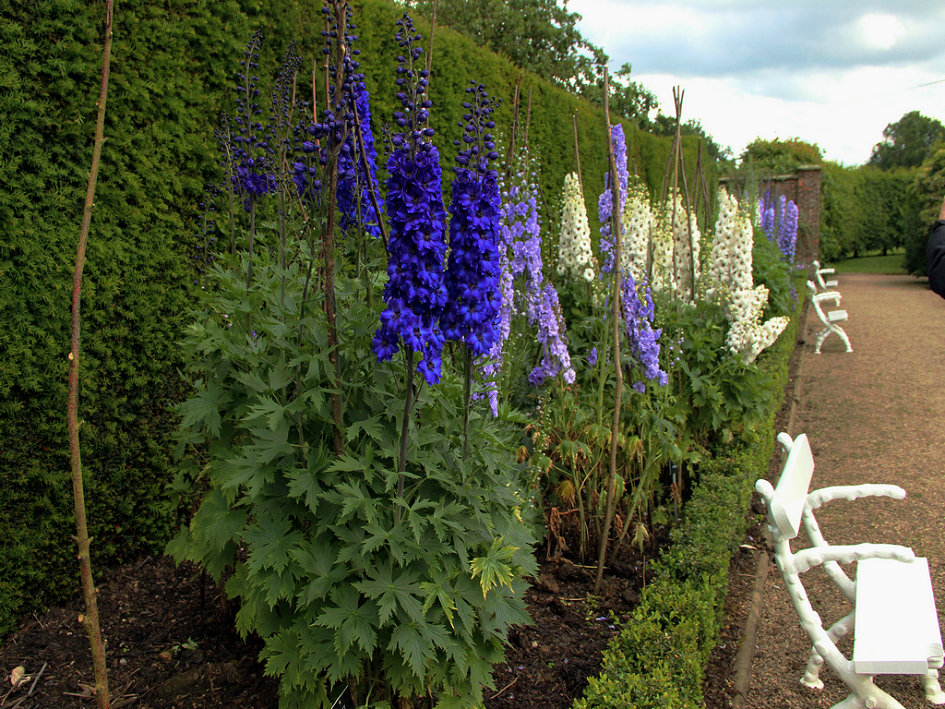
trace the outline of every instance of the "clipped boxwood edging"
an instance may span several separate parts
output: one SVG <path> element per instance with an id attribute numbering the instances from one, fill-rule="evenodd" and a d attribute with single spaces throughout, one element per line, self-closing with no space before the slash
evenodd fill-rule
<path id="1" fill-rule="evenodd" d="M 798 325 L 805 303 L 802 299 L 777 343 L 758 362 L 772 381 L 768 415 L 757 433 L 756 442 L 737 441 L 700 465 L 699 481 L 694 487 L 682 523 L 673 530 L 670 545 L 654 566 L 654 580 L 645 587 L 639 605 L 604 653 L 602 674 L 589 680 L 584 697 L 575 702 L 572 709 L 601 709 L 609 706 L 624 709 L 702 708 L 702 690 L 706 664 L 719 636 L 729 580 L 728 572 L 732 553 L 742 541 L 748 526 L 748 511 L 755 480 L 766 473 L 774 449 L 775 437 L 774 425 L 787 383 L 789 361 L 795 347 Z"/>

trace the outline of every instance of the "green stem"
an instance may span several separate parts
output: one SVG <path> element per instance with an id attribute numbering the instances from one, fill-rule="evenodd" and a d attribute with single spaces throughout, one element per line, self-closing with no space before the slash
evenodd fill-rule
<path id="1" fill-rule="evenodd" d="M 409 424 L 414 403 L 414 352 L 409 347 L 405 347 L 406 351 L 405 358 L 406 369 L 405 376 L 406 383 L 405 392 L 404 411 L 401 426 L 400 447 L 397 468 L 398 477 L 397 498 L 402 499 L 404 491 L 406 462 L 408 442 Z M 401 508 L 398 503 L 393 512 L 395 525 L 400 524 L 401 514 Z"/>
<path id="2" fill-rule="evenodd" d="M 463 429 L 463 439 L 464 441 L 463 454 L 464 461 L 468 456 L 468 428 L 471 404 L 472 363 L 472 354 L 468 347 L 465 347 L 465 354 L 464 408 Z"/>

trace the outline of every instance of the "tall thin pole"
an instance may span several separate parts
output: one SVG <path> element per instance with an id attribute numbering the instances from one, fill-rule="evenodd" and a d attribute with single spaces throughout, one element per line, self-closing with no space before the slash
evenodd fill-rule
<path id="1" fill-rule="evenodd" d="M 81 287 L 87 243 L 94 203 L 94 198 L 104 136 L 104 122 L 110 66 L 110 54 L 113 32 L 113 0 L 106 1 L 104 52 L 92 161 L 89 175 L 75 263 L 71 311 L 71 347 L 69 355 L 67 419 L 79 565 L 86 612 L 78 617 L 88 634 L 92 654 L 96 701 L 98 709 L 110 709 L 110 702 L 104 644 L 101 633 L 91 562 L 90 543 L 87 524 L 79 440 L 78 404 L 80 345 L 80 325 Z"/>
<path id="2" fill-rule="evenodd" d="M 605 66 L 604 75 L 604 106 L 607 131 L 609 158 L 609 168 L 612 196 L 612 207 L 611 222 L 615 248 L 615 264 L 613 270 L 614 276 L 611 299 L 613 358 L 615 365 L 614 407 L 609 452 L 609 473 L 607 483 L 605 517 L 601 534 L 594 591 L 597 595 L 602 580 L 606 557 L 610 527 L 613 520 L 615 509 L 617 466 L 617 443 L 621 410 L 623 382 L 619 327 L 621 310 L 620 305 L 620 291 L 622 248 L 622 234 L 619 175 L 613 146 L 612 131 L 609 112 L 609 82 L 608 73 Z"/>
<path id="3" fill-rule="evenodd" d="M 582 195 L 584 194 L 582 172 L 580 160 L 580 156 L 578 136 L 578 122 L 576 113 L 574 113 L 572 117 L 573 122 L 574 142 L 576 166 L 579 184 Z"/>

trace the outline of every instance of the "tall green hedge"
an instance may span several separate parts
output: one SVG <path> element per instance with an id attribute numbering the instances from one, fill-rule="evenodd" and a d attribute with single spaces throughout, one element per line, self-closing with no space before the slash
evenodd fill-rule
<path id="1" fill-rule="evenodd" d="M 292 37 L 305 57 L 317 57 L 322 21 L 318 3 L 287 0 L 220 0 L 211 4 L 178 0 L 122 0 L 116 7 L 106 132 L 82 294 L 83 327 L 80 408 L 82 448 L 95 564 L 99 568 L 161 549 L 177 519 L 164 490 L 171 462 L 172 406 L 182 395 L 178 346 L 181 326 L 196 285 L 192 263 L 205 186 L 219 180 L 213 130 L 221 110 L 232 110 L 232 81 L 252 31 L 262 27 L 266 36 L 259 74 L 271 76 Z M 91 149 L 100 71 L 104 3 L 68 0 L 12 1 L 0 16 L 0 184 L 0 351 L 0 591 L 0 637 L 13 628 L 18 616 L 77 590 L 65 417 L 71 276 Z M 606 132 L 602 112 L 532 76 L 522 78 L 522 121 L 531 89 L 529 142 L 539 162 L 542 190 L 547 199 L 546 224 L 555 222 L 563 176 L 574 168 L 572 115 L 576 114 L 588 210 L 594 223 L 607 160 Z M 521 71 L 448 29 L 437 27 L 432 82 L 432 123 L 447 167 L 460 131 L 464 87 L 474 78 L 502 101 L 499 133 L 509 134 L 512 100 Z M 401 10 L 382 0 L 355 2 L 355 18 L 377 136 L 394 109 L 395 24 Z M 654 194 L 660 191 L 671 142 L 626 126 L 631 158 Z M 695 185 L 695 138 L 684 144 L 689 186 Z M 709 185 L 717 174 L 710 164 Z"/>
<path id="2" fill-rule="evenodd" d="M 83 330 L 80 411 L 82 448 L 95 563 L 103 565 L 161 549 L 173 521 L 163 494 L 174 422 L 168 407 L 181 395 L 176 341 L 193 286 L 193 238 L 205 183 L 216 179 L 212 124 L 223 103 L 232 73 L 253 24 L 268 20 L 259 14 L 262 2 L 129 2 L 117 3 L 104 145 L 82 293 Z M 0 195 L 0 326 L 6 334 L 0 341 L 0 503 L 0 634 L 10 630 L 18 614 L 77 589 L 65 416 L 72 272 L 91 153 L 101 64 L 104 3 L 54 0 L 43 2 L 13 2 L 0 16 Z M 278 14 L 286 3 L 267 3 L 267 13 Z"/>

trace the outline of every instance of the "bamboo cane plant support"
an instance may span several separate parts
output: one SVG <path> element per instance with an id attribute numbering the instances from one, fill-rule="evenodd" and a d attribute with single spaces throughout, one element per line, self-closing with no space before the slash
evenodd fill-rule
<path id="1" fill-rule="evenodd" d="M 86 248 L 94 203 L 94 197 L 104 137 L 104 122 L 110 66 L 110 55 L 113 31 L 113 0 L 107 0 L 106 8 L 102 71 L 92 158 L 75 263 L 71 310 L 71 347 L 69 355 L 67 420 L 70 454 L 79 566 L 86 613 L 79 615 L 79 620 L 88 634 L 92 655 L 96 702 L 99 709 L 110 709 L 110 701 L 104 643 L 101 632 L 91 563 L 90 544 L 86 515 L 79 437 L 78 404 L 80 350 L 80 298 Z"/>
<path id="2" fill-rule="evenodd" d="M 594 593 L 597 594 L 602 580 L 606 559 L 609 534 L 614 515 L 617 471 L 617 442 L 619 430 L 623 384 L 620 341 L 620 276 L 622 253 L 622 233 L 619 177 L 613 145 L 612 132 L 609 110 L 609 87 L 608 74 L 605 67 L 604 76 L 604 106 L 608 135 L 609 169 L 613 204 L 611 217 L 615 248 L 614 263 L 614 277 L 611 300 L 612 314 L 613 358 L 615 365 L 614 407 L 609 452 L 609 473 L 607 483 L 605 516 L 600 538 Z"/>

